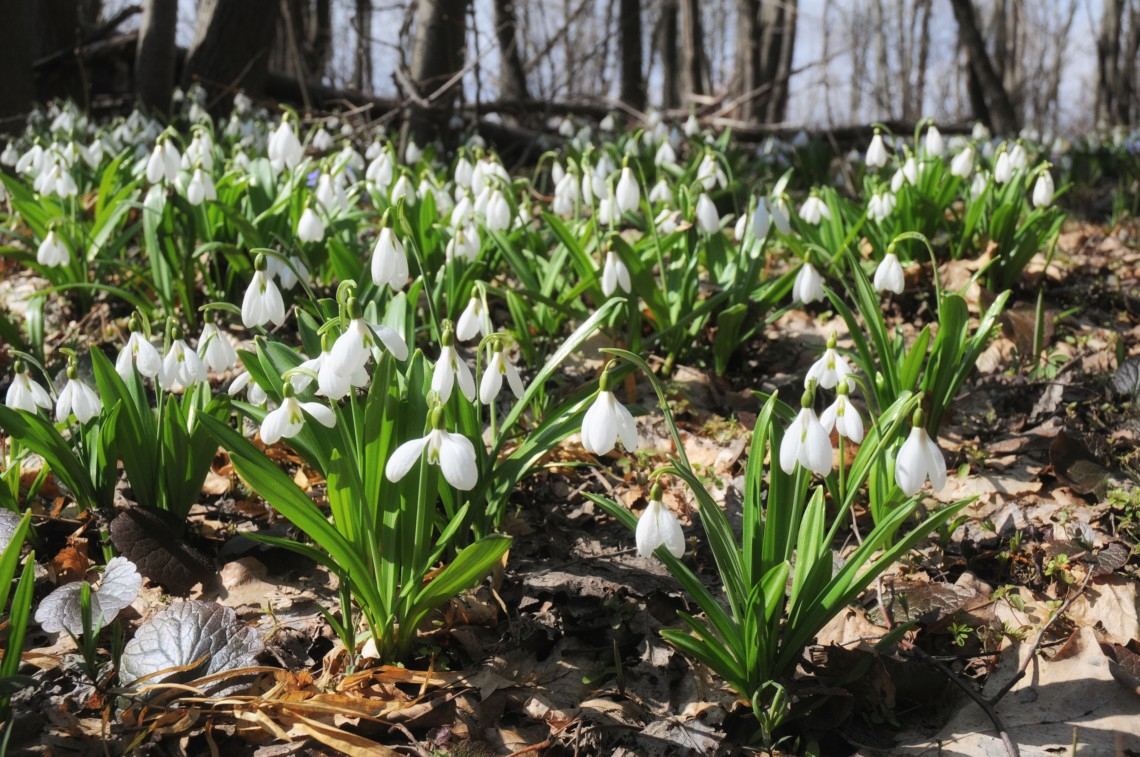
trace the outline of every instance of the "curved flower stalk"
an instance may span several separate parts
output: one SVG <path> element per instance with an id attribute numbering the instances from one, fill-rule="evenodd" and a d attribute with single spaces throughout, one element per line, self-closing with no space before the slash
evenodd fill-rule
<path id="1" fill-rule="evenodd" d="M 446 481 L 457 490 L 466 491 L 473 489 L 478 481 L 478 471 L 474 447 L 471 441 L 463 435 L 449 432 L 443 427 L 444 417 L 443 408 L 439 405 L 433 409 L 431 416 L 432 429 L 426 436 L 406 442 L 396 449 L 385 466 L 385 476 L 393 483 L 399 482 L 422 455 L 428 464 L 438 465 Z"/>

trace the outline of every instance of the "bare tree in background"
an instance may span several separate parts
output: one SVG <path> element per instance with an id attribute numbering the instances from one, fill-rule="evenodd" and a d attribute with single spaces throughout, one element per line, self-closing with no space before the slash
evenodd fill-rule
<path id="1" fill-rule="evenodd" d="M 516 12 L 514 0 L 494 0 L 494 24 L 500 51 L 500 97 L 505 100 L 524 101 L 528 99 L 528 93 L 525 69 L 522 62 Z"/>
<path id="2" fill-rule="evenodd" d="M 786 115 L 795 42 L 798 11 L 798 0 L 767 0 L 761 9 L 760 30 L 760 62 L 761 66 L 760 83 L 767 87 L 757 98 L 757 115 L 765 123 L 778 123 L 784 121 Z"/>
<path id="3" fill-rule="evenodd" d="M 310 81 L 318 82 L 325 76 L 331 53 L 332 29 L 331 0 L 281 0 L 281 13 L 269 66 L 271 71 L 280 72 Z"/>
<path id="4" fill-rule="evenodd" d="M 356 90 L 363 92 L 371 92 L 373 85 L 372 47 L 371 31 L 372 27 L 372 5 L 371 0 L 356 0 L 353 23 L 356 33 L 356 47 L 354 57 L 354 63 L 352 85 Z"/>
<path id="5" fill-rule="evenodd" d="M 452 103 L 461 91 L 459 75 L 464 66 L 466 51 L 466 20 L 467 0 L 418 0 L 415 7 L 415 31 L 410 72 L 412 83 L 418 91 L 415 96 L 422 102 L 434 96 L 436 102 L 446 105 Z M 413 109 L 407 123 L 411 136 L 420 144 L 428 143 L 439 126 L 421 106 Z"/>
<path id="6" fill-rule="evenodd" d="M 264 86 L 280 4 L 279 0 L 200 0 L 193 39 L 188 50 L 183 78 L 183 87 L 198 83 L 215 92 L 241 88 L 256 95 Z M 231 98 L 216 98 L 217 108 L 230 107 Z"/>
<path id="7" fill-rule="evenodd" d="M 167 113 L 170 107 L 175 73 L 175 58 L 177 50 L 175 40 L 178 9 L 178 0 L 145 0 L 138 38 L 134 68 L 137 94 L 140 103 L 156 112 Z"/>
<path id="8" fill-rule="evenodd" d="M 1098 120 L 1107 123 L 1129 124 L 1140 115 L 1140 106 L 1136 101 L 1136 83 L 1138 60 L 1140 56 L 1140 3 L 1124 0 L 1104 0 L 1103 12 L 1097 43 L 1097 62 L 1096 115 Z"/>
<path id="9" fill-rule="evenodd" d="M 642 68 L 642 20 L 640 0 L 620 0 L 619 24 L 620 28 L 620 62 L 621 68 L 620 83 L 620 97 L 623 102 L 638 110 L 644 110 L 646 105 L 646 94 Z"/>
<path id="10" fill-rule="evenodd" d="M 703 20 L 701 14 L 701 0 L 680 0 L 680 36 L 682 65 L 681 69 L 680 88 L 687 104 L 693 95 L 707 94 L 711 88 L 707 57 L 703 46 L 704 42 Z"/>
<path id="11" fill-rule="evenodd" d="M 1018 132 L 1019 124 L 1017 116 L 1008 93 L 986 47 L 985 40 L 979 28 L 972 0 L 950 0 L 958 26 L 962 46 L 965 51 L 970 75 L 971 101 L 977 118 L 999 133 L 1012 134 Z"/>

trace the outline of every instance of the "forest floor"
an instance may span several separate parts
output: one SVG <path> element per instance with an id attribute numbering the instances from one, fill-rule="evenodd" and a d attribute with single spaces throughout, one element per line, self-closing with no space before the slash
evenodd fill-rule
<path id="1" fill-rule="evenodd" d="M 1109 228 L 1070 220 L 1050 268 L 1032 264 L 1003 324 L 938 436 L 951 470 L 969 470 L 936 496 L 946 503 L 977 495 L 954 532 L 926 543 L 823 631 L 805 657 L 792 693 L 814 707 L 786 728 L 786 754 L 815 742 L 821 755 L 1008 754 L 997 735 L 1000 725 L 1022 754 L 1140 754 L 1140 447 L 1140 252 L 1137 225 Z M 345 674 L 347 658 L 317 607 L 337 604 L 336 579 L 319 566 L 240 537 L 251 530 L 288 534 L 288 525 L 251 497 L 220 454 L 192 517 L 193 545 L 218 567 L 217 577 L 194 585 L 182 596 L 216 600 L 259 629 L 268 644 L 251 694 L 214 700 L 184 692 L 144 704 L 124 702 L 89 685 L 75 661 L 73 641 L 31 630 L 24 663 L 42 685 L 15 695 L 12 754 L 118 754 L 134 747 L 155 754 L 675 755 L 747 752 L 757 730 L 746 706 L 706 671 L 663 642 L 657 633 L 688 606 L 678 585 L 658 560 L 638 557 L 631 535 L 580 494 L 595 490 L 640 511 L 649 493 L 644 472 L 667 459 L 672 442 L 656 414 L 639 418 L 638 464 L 616 453 L 598 462 L 572 436 L 518 494 L 503 528 L 515 538 L 507 563 L 491 584 L 444 610 L 422 642 L 417 669 L 379 668 Z M 667 384 L 689 456 L 734 522 L 739 522 L 743 464 L 758 403 L 753 391 L 794 390 L 832 331 L 847 331 L 834 313 L 794 309 L 742 352 L 725 377 L 680 365 Z M 50 495 L 36 524 L 42 554 L 53 554 L 52 571 L 86 572 L 84 551 L 105 524 L 53 510 Z M 692 547 L 685 559 L 712 585 L 717 571 L 681 488 L 666 491 L 664 502 L 682 518 Z M 320 500 L 322 482 L 282 445 L 274 451 L 299 483 Z M 147 587 L 124 617 L 132 624 L 170 602 L 168 593 Z M 1044 285 L 1047 321 L 1044 356 L 1031 358 L 1036 291 Z M 878 652 L 875 644 L 896 623 L 919 620 L 894 649 Z M 967 280 L 973 263 L 942 268 L 943 285 Z M 646 408 L 654 405 L 647 383 L 625 389 Z M 849 532 L 835 547 L 838 560 L 856 544 Z M 930 303 L 912 305 L 930 318 Z"/>

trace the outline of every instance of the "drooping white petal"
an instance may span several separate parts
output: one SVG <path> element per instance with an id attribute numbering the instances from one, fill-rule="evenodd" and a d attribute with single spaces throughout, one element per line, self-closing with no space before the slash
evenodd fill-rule
<path id="1" fill-rule="evenodd" d="M 583 418 L 581 433 L 583 446 L 587 450 L 597 455 L 604 455 L 609 453 L 615 446 L 619 432 L 616 414 L 612 407 L 617 403 L 611 392 L 600 392 L 598 396 Z"/>
<path id="2" fill-rule="evenodd" d="M 282 405 L 266 415 L 261 424 L 259 433 L 264 444 L 273 445 L 282 438 L 292 436 L 300 431 L 300 424 L 295 424 L 290 417 L 292 410 L 287 400 Z"/>
<path id="3" fill-rule="evenodd" d="M 912 427 L 910 434 L 898 452 L 895 463 L 895 479 L 904 495 L 910 496 L 919 491 L 922 487 L 927 477 L 928 456 L 925 448 L 926 432 L 922 427 Z"/>
<path id="4" fill-rule="evenodd" d="M 321 403 L 315 402 L 303 402 L 299 405 L 304 411 L 320 424 L 328 428 L 334 428 L 336 421 L 335 414 L 331 408 Z"/>
<path id="5" fill-rule="evenodd" d="M 445 479 L 455 488 L 464 491 L 468 491 L 474 488 L 478 480 L 478 473 L 475 450 L 471 441 L 465 436 L 443 431 L 439 451 L 439 465 Z"/>
<path id="6" fill-rule="evenodd" d="M 389 481 L 396 483 L 404 477 L 420 457 L 430 438 L 431 435 L 411 440 L 399 446 L 392 454 L 385 467 L 385 474 Z"/>
<path id="7" fill-rule="evenodd" d="M 650 557 L 658 547 L 664 545 L 670 554 L 677 558 L 683 557 L 685 545 L 684 535 L 678 520 L 659 500 L 651 500 L 639 519 L 635 533 L 638 552 L 643 557 Z"/>

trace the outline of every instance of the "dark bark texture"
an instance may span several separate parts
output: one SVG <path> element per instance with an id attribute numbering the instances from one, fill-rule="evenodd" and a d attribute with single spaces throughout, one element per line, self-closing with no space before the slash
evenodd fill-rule
<path id="1" fill-rule="evenodd" d="M 218 104 L 211 111 L 226 110 L 232 103 L 232 97 L 216 97 L 221 93 L 230 94 L 240 89 L 257 96 L 264 86 L 281 0 L 202 0 L 199 6 L 194 36 L 188 52 L 183 78 L 184 88 L 198 82 L 211 94 L 211 102 Z"/>

